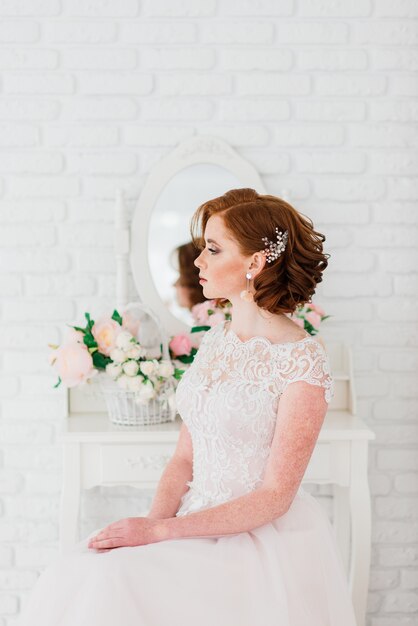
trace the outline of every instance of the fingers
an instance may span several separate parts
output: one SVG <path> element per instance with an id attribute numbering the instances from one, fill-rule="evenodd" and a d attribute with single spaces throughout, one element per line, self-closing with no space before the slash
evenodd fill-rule
<path id="1" fill-rule="evenodd" d="M 110 537 L 112 538 L 98 539 L 91 539 L 88 545 L 89 548 L 102 549 L 121 547 L 125 545 L 125 537 Z"/>

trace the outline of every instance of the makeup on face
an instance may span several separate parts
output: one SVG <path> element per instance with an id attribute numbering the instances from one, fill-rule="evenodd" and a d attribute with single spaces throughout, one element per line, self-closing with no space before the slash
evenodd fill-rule
<path id="1" fill-rule="evenodd" d="M 206 239 L 206 244 L 212 244 L 211 246 L 206 248 L 210 255 L 213 255 L 218 254 L 219 250 L 214 247 L 213 245 L 214 243 L 217 247 L 219 245 L 216 241 L 210 238 Z M 199 283 L 203 284 L 203 283 L 207 282 L 207 279 L 203 276 L 200 277 Z"/>
<path id="2" fill-rule="evenodd" d="M 212 216 L 209 221 L 203 234 L 201 240 L 201 252 L 194 262 L 199 269 L 199 284 L 202 286 L 204 295 L 208 298 L 225 297 L 236 292 L 242 291 L 242 274 L 245 273 L 242 267 L 242 262 L 239 253 L 224 228 L 221 219 L 216 216 Z"/>

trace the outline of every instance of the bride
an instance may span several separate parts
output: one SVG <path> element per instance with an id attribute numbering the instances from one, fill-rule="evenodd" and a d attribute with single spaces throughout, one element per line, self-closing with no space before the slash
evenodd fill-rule
<path id="1" fill-rule="evenodd" d="M 81 541 L 70 554 L 57 557 L 39 577 L 18 626 L 163 626 L 326 626 L 355 626 L 355 618 L 342 563 L 329 519 L 319 503 L 300 485 L 315 446 L 333 391 L 333 381 L 325 348 L 286 316 L 310 300 L 328 262 L 322 246 L 325 236 L 314 230 L 313 224 L 282 199 L 246 188 L 232 190 L 199 206 L 191 222 L 192 239 L 202 252 L 195 260 L 206 299 L 228 299 L 233 305 L 233 320 L 216 325 L 205 334 L 194 361 L 175 390 L 177 406 L 183 421 L 175 453 L 163 472 L 148 516 L 117 520 Z"/>

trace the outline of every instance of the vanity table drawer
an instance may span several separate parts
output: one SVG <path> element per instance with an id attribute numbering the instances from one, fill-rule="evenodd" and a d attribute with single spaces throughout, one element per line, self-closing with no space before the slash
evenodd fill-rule
<path id="1" fill-rule="evenodd" d="M 160 444 L 148 444 L 102 445 L 100 451 L 100 456 L 101 476 L 102 482 L 106 484 L 127 482 L 150 483 L 152 484 L 158 481 L 164 469 L 174 453 L 175 445 L 162 443 Z"/>

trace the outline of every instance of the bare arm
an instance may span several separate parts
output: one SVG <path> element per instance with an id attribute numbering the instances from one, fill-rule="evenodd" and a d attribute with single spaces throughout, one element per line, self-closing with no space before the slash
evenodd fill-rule
<path id="1" fill-rule="evenodd" d="M 327 403 L 324 397 L 324 389 L 299 381 L 288 386 L 280 400 L 276 428 L 264 477 L 263 483 L 259 489 L 214 507 L 186 515 L 163 520 L 157 530 L 158 540 L 186 537 L 199 537 L 220 536 L 248 531 L 272 521 L 287 512 L 296 494 L 315 446 L 327 409 Z"/>
<path id="2" fill-rule="evenodd" d="M 150 511 L 146 517 L 153 519 L 161 519 L 174 517 L 179 507 L 182 496 L 187 492 L 189 488 L 185 482 L 192 480 L 193 455 L 191 438 L 189 433 L 185 424 L 183 423 L 181 428 L 179 437 L 175 452 L 162 473 L 154 498 Z"/>

